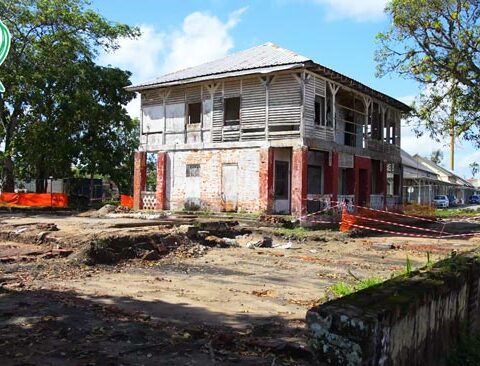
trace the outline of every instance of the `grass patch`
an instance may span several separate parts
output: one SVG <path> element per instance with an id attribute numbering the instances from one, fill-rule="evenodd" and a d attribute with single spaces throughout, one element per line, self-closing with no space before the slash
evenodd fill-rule
<path id="1" fill-rule="evenodd" d="M 273 232 L 274 235 L 288 237 L 305 238 L 312 231 L 303 227 L 297 226 L 299 227 L 289 228 L 276 228 Z"/>
<path id="2" fill-rule="evenodd" d="M 384 282 L 382 279 L 376 278 L 369 278 L 359 281 L 354 284 L 349 284 L 342 282 L 337 283 L 331 286 L 330 289 L 335 296 L 337 298 L 352 294 L 353 293 L 358 291 L 363 290 L 381 283 Z"/>
<path id="3" fill-rule="evenodd" d="M 452 208 L 448 209 L 436 209 L 435 212 L 435 216 L 437 217 L 444 218 L 448 218 L 460 216 L 475 216 L 480 214 L 480 209 L 462 208 Z"/>

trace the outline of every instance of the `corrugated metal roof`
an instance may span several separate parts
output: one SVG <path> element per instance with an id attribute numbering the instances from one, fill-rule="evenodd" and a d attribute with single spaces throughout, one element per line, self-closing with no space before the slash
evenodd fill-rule
<path id="1" fill-rule="evenodd" d="M 305 67 L 328 78 L 338 82 L 346 86 L 351 87 L 393 105 L 406 112 L 410 110 L 409 106 L 387 95 L 377 91 L 355 80 L 317 63 L 306 57 L 289 50 L 269 42 L 264 44 L 245 50 L 234 53 L 223 58 L 167 74 L 152 80 L 127 87 L 126 90 L 133 91 L 138 91 L 158 87 L 163 87 L 221 78 L 251 74 L 263 73 L 298 67 Z"/>
<path id="2" fill-rule="evenodd" d="M 305 57 L 271 43 L 265 43 L 265 44 L 245 50 L 234 53 L 223 58 L 192 67 L 166 74 L 155 79 L 129 87 L 128 89 L 140 89 L 147 86 L 160 85 L 173 82 L 192 79 L 211 75 L 228 73 L 236 71 L 247 70 L 277 66 L 295 64 L 301 64 L 310 60 Z"/>

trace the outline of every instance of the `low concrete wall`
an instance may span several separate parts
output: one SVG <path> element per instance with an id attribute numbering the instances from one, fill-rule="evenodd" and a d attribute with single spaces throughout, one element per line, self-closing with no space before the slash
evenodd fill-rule
<path id="1" fill-rule="evenodd" d="M 408 365 L 439 366 L 455 345 L 464 326 L 468 326 L 471 331 L 478 331 L 480 327 L 479 320 L 480 250 L 439 262 L 431 270 L 414 272 L 408 276 L 397 277 L 382 284 L 324 304 L 313 308 L 307 312 L 307 325 L 309 329 L 310 341 L 318 359 L 332 365 Z"/>

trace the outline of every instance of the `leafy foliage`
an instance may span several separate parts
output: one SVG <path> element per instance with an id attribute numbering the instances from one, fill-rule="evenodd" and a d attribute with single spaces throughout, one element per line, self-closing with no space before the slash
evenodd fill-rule
<path id="1" fill-rule="evenodd" d="M 118 46 L 117 41 L 120 37 L 137 37 L 138 30 L 123 24 L 114 24 L 88 8 L 89 3 L 84 0 L 0 0 L 0 17 L 12 33 L 11 52 L 0 69 L 0 77 L 8 91 L 0 97 L 0 142 L 4 143 L 5 149 L 1 157 L 3 188 L 7 191 L 13 190 L 13 177 L 45 179 L 49 176 L 60 177 L 69 175 L 73 166 L 77 166 L 81 172 L 108 175 L 120 180 L 119 185 L 125 184 L 125 169 L 131 169 L 133 163 L 132 150 L 136 143 L 137 123 L 131 120 L 123 106 L 134 97 L 122 88 L 130 84 L 128 72 L 109 67 L 101 67 L 94 63 L 99 49 L 112 50 Z"/>
<path id="2" fill-rule="evenodd" d="M 470 164 L 469 165 L 471 172 L 473 178 L 477 177 L 476 176 L 480 171 L 480 164 L 478 162 L 474 162 Z"/>
<path id="3" fill-rule="evenodd" d="M 430 160 L 434 163 L 438 165 L 441 164 L 441 163 L 443 159 L 443 152 L 439 149 L 435 150 L 433 150 L 430 157 Z"/>
<path id="4" fill-rule="evenodd" d="M 381 47 L 376 51 L 377 73 L 381 76 L 391 73 L 395 73 L 418 82 L 423 86 L 423 92 L 414 105 L 414 112 L 410 120 L 419 135 L 425 126 L 431 136 L 440 139 L 453 133 L 457 136 L 470 140 L 480 147 L 480 83 L 480 42 L 480 3 L 476 0 L 391 0 L 385 9 L 392 19 L 392 24 L 389 30 L 377 35 Z"/>

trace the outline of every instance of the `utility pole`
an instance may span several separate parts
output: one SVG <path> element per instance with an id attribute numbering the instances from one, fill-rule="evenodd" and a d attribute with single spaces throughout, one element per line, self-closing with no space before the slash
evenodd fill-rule
<path id="1" fill-rule="evenodd" d="M 450 168 L 452 172 L 454 171 L 455 163 L 454 164 L 455 142 L 455 124 L 456 102 L 456 97 L 455 90 L 452 94 L 451 108 L 450 115 L 450 124 L 451 122 L 450 129 Z"/>

